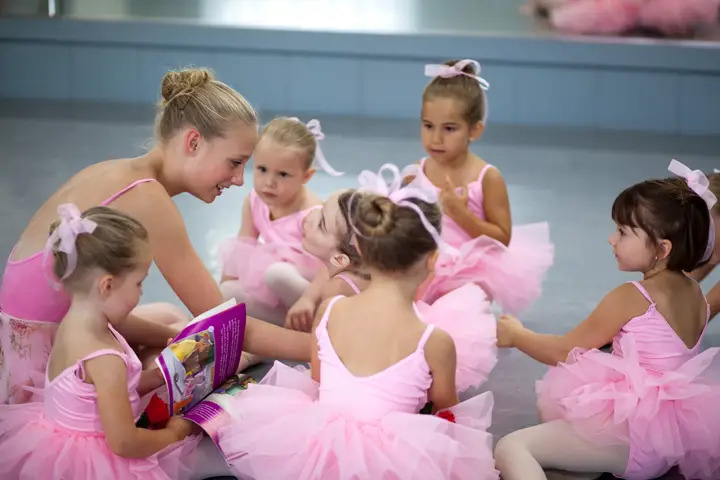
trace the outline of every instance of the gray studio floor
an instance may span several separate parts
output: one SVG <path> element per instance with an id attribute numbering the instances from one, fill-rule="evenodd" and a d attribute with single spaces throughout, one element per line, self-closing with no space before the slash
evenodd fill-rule
<path id="1" fill-rule="evenodd" d="M 543 296 L 521 319 L 532 328 L 549 333 L 566 331 L 584 318 L 604 294 L 619 283 L 636 277 L 618 272 L 606 240 L 614 227 L 608 214 L 615 195 L 624 187 L 648 177 L 665 176 L 670 158 L 678 158 L 693 167 L 708 170 L 720 166 L 720 141 L 711 139 L 572 130 L 506 128 L 490 125 L 485 138 L 474 146 L 474 152 L 500 168 L 509 187 L 514 223 L 549 221 L 557 258 L 546 280 Z M 125 106 L 2 102 L 0 106 L 0 131 L 4 132 L 0 157 L 0 251 L 4 261 L 27 220 L 49 194 L 79 168 L 104 159 L 137 155 L 151 144 L 152 109 Z M 422 155 L 418 124 L 413 122 L 320 117 L 328 139 L 322 145 L 329 160 L 339 169 L 356 173 L 364 168 L 377 169 L 383 162 L 410 163 Z M 496 437 L 536 422 L 533 384 L 546 368 L 515 351 L 504 351 L 486 387 L 495 393 L 495 406 L 492 430 Z M 251 185 L 229 190 L 211 206 L 185 195 L 176 200 L 188 226 L 193 243 L 213 272 L 217 272 L 213 251 L 219 240 L 236 232 L 240 221 L 241 202 Z M 146 283 L 144 301 L 177 301 L 155 269 Z M 318 173 L 309 186 L 321 196 L 354 183 L 353 174 L 335 179 Z M 720 346 L 720 320 L 705 336 L 706 346 Z"/>

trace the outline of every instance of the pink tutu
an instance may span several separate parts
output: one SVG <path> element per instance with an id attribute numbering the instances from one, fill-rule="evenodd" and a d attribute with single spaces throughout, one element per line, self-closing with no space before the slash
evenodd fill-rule
<path id="1" fill-rule="evenodd" d="M 33 480 L 46 479 L 79 480 L 111 479 L 166 480 L 189 477 L 194 466 L 189 464 L 201 436 L 189 437 L 183 441 L 168 447 L 149 458 L 135 459 L 119 457 L 110 450 L 103 434 L 95 432 L 85 432 L 69 430 L 46 420 L 43 415 L 43 403 L 36 402 L 27 404 L 4 406 L 0 408 L 0 475 L 3 480 Z"/>
<path id="2" fill-rule="evenodd" d="M 444 294 L 467 283 L 476 283 L 483 288 L 491 300 L 495 300 L 508 312 L 517 313 L 525 309 L 540 296 L 542 281 L 554 258 L 554 247 L 549 238 L 549 225 L 544 222 L 513 227 L 512 239 L 509 247 L 487 236 L 478 237 L 466 242 L 459 247 L 459 254 L 452 256 L 441 253 L 435 267 L 434 278 L 423 294 L 423 299 L 429 303 L 433 303 Z"/>
<path id="3" fill-rule="evenodd" d="M 299 247 L 273 243 L 264 243 L 253 238 L 245 237 L 233 237 L 222 242 L 219 247 L 220 257 L 223 267 L 223 274 L 237 278 L 243 292 L 246 296 L 258 301 L 271 308 L 278 306 L 282 300 L 268 286 L 265 280 L 265 273 L 271 264 L 281 262 L 292 264 L 304 278 L 310 281 L 322 266 L 322 262 Z"/>
<path id="4" fill-rule="evenodd" d="M 677 369 L 658 374 L 646 369 L 640 364 L 634 339 L 628 335 L 619 340 L 624 357 L 595 350 L 585 351 L 578 349 L 572 351 L 566 362 L 550 369 L 543 379 L 537 382 L 538 407 L 543 421 L 563 419 L 571 423 L 578 434 L 599 445 L 630 445 L 630 455 L 624 479 L 646 479 L 660 476 L 675 465 L 679 466 L 681 473 L 688 479 L 720 479 L 720 357 L 718 348 L 709 349 L 689 359 Z"/>
<path id="5" fill-rule="evenodd" d="M 550 21 L 553 27 L 564 32 L 580 34 L 615 34 L 622 33 L 634 27 L 638 17 L 639 5 L 633 0 L 581 0 L 572 1 L 553 10 L 550 15 Z"/>
<path id="6" fill-rule="evenodd" d="M 492 441 L 486 430 L 490 423 L 493 400 L 489 392 L 472 398 L 452 408 L 456 424 L 437 416 L 391 411 L 379 418 L 368 417 L 352 407 L 326 404 L 318 400 L 320 386 L 304 373 L 277 362 L 260 384 L 250 386 L 246 392 L 235 400 L 240 420 L 220 432 L 220 445 L 231 467 L 241 477 L 296 480 L 306 479 L 339 480 L 366 478 L 390 480 L 459 478 L 498 479 L 491 451 Z"/>
<path id="7" fill-rule="evenodd" d="M 483 290 L 475 284 L 468 283 L 439 298 L 432 305 L 419 301 L 416 306 L 423 321 L 437 326 L 449 334 L 454 340 L 457 358 L 456 375 L 456 384 L 458 392 L 462 392 L 472 387 L 477 387 L 486 381 L 497 360 L 496 333 L 496 320 Z"/>
<path id="8" fill-rule="evenodd" d="M 718 10 L 720 6 L 720 0 L 654 0 L 643 5 L 639 13 L 639 21 L 641 25 L 655 28 L 667 35 L 689 35 L 697 26 L 717 24 L 718 20 Z"/>

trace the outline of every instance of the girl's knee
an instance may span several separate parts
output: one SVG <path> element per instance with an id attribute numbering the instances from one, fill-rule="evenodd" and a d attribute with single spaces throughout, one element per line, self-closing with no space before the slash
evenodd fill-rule
<path id="1" fill-rule="evenodd" d="M 523 438 L 521 431 L 516 431 L 508 434 L 499 440 L 494 449 L 494 455 L 496 463 L 498 469 L 501 469 L 501 466 L 507 462 L 512 460 L 513 457 L 517 455 L 518 451 L 528 449 Z"/>
<path id="2" fill-rule="evenodd" d="M 288 279 L 299 276 L 299 272 L 292 264 L 285 262 L 276 262 L 269 265 L 265 272 L 264 278 L 267 285 L 271 286 L 284 284 L 288 282 Z"/>
<path id="3" fill-rule="evenodd" d="M 219 284 L 219 288 L 222 296 L 225 301 L 229 300 L 234 298 L 238 303 L 242 303 L 246 300 L 241 288 L 239 280 L 227 280 Z"/>

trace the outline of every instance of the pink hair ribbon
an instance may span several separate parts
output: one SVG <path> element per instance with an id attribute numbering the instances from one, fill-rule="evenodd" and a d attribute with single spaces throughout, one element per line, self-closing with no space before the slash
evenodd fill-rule
<path id="1" fill-rule="evenodd" d="M 315 119 L 311 119 L 306 125 L 306 127 L 311 134 L 316 140 L 316 150 L 315 159 L 322 169 L 331 176 L 340 176 L 344 175 L 344 172 L 339 172 L 334 169 L 327 160 L 320 147 L 319 142 L 325 138 L 325 135 L 322 130 L 319 120 Z M 293 120 L 301 121 L 296 117 L 292 117 Z"/>
<path id="2" fill-rule="evenodd" d="M 489 83 L 483 78 L 479 76 L 481 68 L 479 62 L 469 59 L 464 59 L 451 66 L 439 64 L 429 64 L 425 65 L 425 76 L 432 77 L 452 78 L 456 76 L 463 75 L 472 78 L 477 81 L 483 90 L 489 90 Z M 464 72 L 463 69 L 470 64 L 474 66 L 477 74 L 472 74 Z"/>
<path id="3" fill-rule="evenodd" d="M 425 228 L 435 241 L 439 249 L 452 253 L 456 250 L 443 241 L 441 236 L 437 229 L 432 225 L 418 206 L 409 200 L 414 198 L 430 203 L 437 203 L 438 199 L 437 193 L 434 189 L 426 188 L 418 181 L 420 170 L 418 165 L 412 165 L 405 167 L 401 173 L 398 167 L 394 164 L 386 163 L 376 173 L 366 170 L 362 171 L 358 177 L 359 187 L 358 192 L 368 192 L 387 197 L 398 206 L 409 208 L 416 212 Z M 402 187 L 403 179 L 411 176 L 416 178 L 407 185 Z M 383 171 L 389 171 L 393 177 L 388 183 L 383 175 Z M 350 225 L 358 235 L 362 235 L 354 225 Z"/>
<path id="4" fill-rule="evenodd" d="M 699 170 L 692 170 L 682 163 L 674 159 L 672 159 L 668 167 L 669 171 L 674 174 L 685 179 L 689 188 L 702 198 L 707 205 L 709 210 L 716 204 L 717 200 L 716 196 L 709 189 L 709 181 L 705 174 Z M 712 254 L 715 242 L 715 233 L 714 222 L 710 214 L 710 225 L 708 243 L 702 261 L 704 262 L 708 260 Z"/>
<path id="5" fill-rule="evenodd" d="M 60 280 L 67 278 L 75 270 L 77 263 L 77 259 L 76 240 L 79 235 L 85 233 L 92 234 L 97 226 L 95 222 L 81 217 L 81 213 L 75 204 L 66 203 L 58 206 L 57 211 L 60 217 L 60 222 L 58 226 L 50 235 L 46 243 L 44 253 L 45 257 L 55 249 L 55 243 L 59 241 L 57 249 L 67 255 L 67 268 Z"/>

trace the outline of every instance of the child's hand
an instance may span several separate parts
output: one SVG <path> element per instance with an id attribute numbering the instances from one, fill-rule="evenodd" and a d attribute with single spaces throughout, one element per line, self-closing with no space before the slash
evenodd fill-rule
<path id="1" fill-rule="evenodd" d="M 311 331 L 316 305 L 312 300 L 302 296 L 289 310 L 286 317 L 285 328 L 303 332 L 309 332 Z"/>
<path id="2" fill-rule="evenodd" d="M 177 437 L 177 441 L 180 441 L 184 439 L 188 436 L 199 432 L 200 428 L 194 423 L 179 416 L 172 416 L 168 422 L 166 428 L 174 432 Z"/>
<path id="3" fill-rule="evenodd" d="M 521 322 L 515 317 L 511 315 L 502 315 L 498 318 L 497 325 L 497 346 L 501 348 L 512 348 L 514 345 L 514 335 L 516 331 L 524 328 Z"/>
<path id="4" fill-rule="evenodd" d="M 467 208 L 468 202 L 468 191 L 466 186 L 461 187 L 459 195 L 457 192 L 457 188 L 452 182 L 449 177 L 446 176 L 445 182 L 439 193 L 439 198 L 442 209 L 444 213 L 449 214 L 452 212 L 457 212 Z"/>

